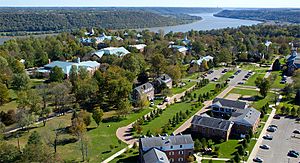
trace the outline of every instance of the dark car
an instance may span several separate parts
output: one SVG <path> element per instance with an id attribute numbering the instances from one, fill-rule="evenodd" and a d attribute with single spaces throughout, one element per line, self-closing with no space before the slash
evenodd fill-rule
<path id="1" fill-rule="evenodd" d="M 228 77 L 231 78 L 231 79 L 235 77 L 233 76 Z"/>
<path id="2" fill-rule="evenodd" d="M 274 137 L 268 134 L 264 136 L 263 135 L 263 139 L 270 140 L 274 139 L 272 138 Z"/>
<path id="3" fill-rule="evenodd" d="M 258 157 L 257 157 L 252 160 L 255 162 L 263 162 L 263 159 Z"/>
<path id="4" fill-rule="evenodd" d="M 300 134 L 300 131 L 296 129 L 296 130 L 293 131 L 294 134 Z"/>
<path id="5" fill-rule="evenodd" d="M 278 115 L 274 115 L 273 119 L 274 118 L 275 119 L 279 119 L 282 118 Z"/>
<path id="6" fill-rule="evenodd" d="M 299 157 L 299 153 L 293 150 L 291 150 L 288 152 L 288 156 L 298 158 Z"/>
<path id="7" fill-rule="evenodd" d="M 277 129 L 278 128 L 272 127 L 268 127 L 267 130 L 269 132 L 275 132 Z"/>

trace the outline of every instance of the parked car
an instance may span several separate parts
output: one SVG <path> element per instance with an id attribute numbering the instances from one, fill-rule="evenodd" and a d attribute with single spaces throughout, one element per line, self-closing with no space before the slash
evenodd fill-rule
<path id="1" fill-rule="evenodd" d="M 294 150 L 290 150 L 290 152 L 294 153 L 299 156 L 299 152 L 298 152 Z"/>
<path id="2" fill-rule="evenodd" d="M 150 102 L 150 106 L 153 107 L 155 105 L 154 102 Z"/>
<path id="3" fill-rule="evenodd" d="M 262 149 L 266 149 L 266 150 L 270 149 L 270 146 L 263 144 L 265 145 L 260 145 L 261 150 Z"/>
<path id="4" fill-rule="evenodd" d="M 235 77 L 233 75 L 228 78 L 234 79 L 233 78 Z"/>
<path id="5" fill-rule="evenodd" d="M 293 150 L 291 150 L 288 152 L 288 156 L 298 158 L 299 157 L 299 153 Z"/>
<path id="6" fill-rule="evenodd" d="M 274 127 L 268 127 L 267 130 L 269 132 L 275 132 L 277 129 Z"/>
<path id="7" fill-rule="evenodd" d="M 280 115 L 276 114 L 276 116 L 275 114 L 273 118 L 276 119 L 280 119 Z"/>
<path id="8" fill-rule="evenodd" d="M 274 139 L 272 138 L 274 137 L 268 134 L 264 136 L 263 135 L 263 139 L 270 140 Z"/>
<path id="9" fill-rule="evenodd" d="M 245 82 L 238 82 L 239 85 L 241 85 L 245 84 Z"/>
<path id="10" fill-rule="evenodd" d="M 269 127 L 279 128 L 278 127 L 278 126 L 273 124 L 269 125 Z"/>
<path id="11" fill-rule="evenodd" d="M 287 81 L 286 80 L 282 80 L 281 79 L 280 84 L 285 84 Z"/>
<path id="12" fill-rule="evenodd" d="M 300 131 L 296 129 L 292 132 L 295 134 L 300 134 Z"/>
<path id="13" fill-rule="evenodd" d="M 257 157 L 252 160 L 255 162 L 263 162 L 263 159 L 259 157 Z"/>

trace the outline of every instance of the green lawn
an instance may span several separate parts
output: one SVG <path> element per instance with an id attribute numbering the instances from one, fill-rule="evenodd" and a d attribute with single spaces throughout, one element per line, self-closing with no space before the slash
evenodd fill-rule
<path id="1" fill-rule="evenodd" d="M 246 82 L 245 85 L 253 86 L 257 86 L 255 84 L 255 80 L 259 77 L 263 78 L 265 75 L 266 71 L 264 70 L 259 70 L 255 71 L 255 74 L 250 77 Z M 261 71 L 263 72 L 260 72 Z"/>
<path id="2" fill-rule="evenodd" d="M 190 88 L 197 83 L 193 81 L 188 82 L 190 81 L 186 81 L 186 83 L 185 81 L 186 85 L 182 87 L 173 87 L 171 90 L 173 94 L 176 94 L 181 93 Z"/>
<path id="3" fill-rule="evenodd" d="M 282 72 L 280 71 L 274 71 L 270 74 L 275 75 L 276 75 L 276 78 L 274 82 L 271 86 L 271 88 L 275 88 L 282 89 L 285 87 L 285 84 L 281 84 L 280 82 L 282 79 Z"/>
<path id="4" fill-rule="evenodd" d="M 89 143 L 89 152 L 88 156 L 91 162 L 97 162 L 102 161 L 123 148 L 127 145 L 124 143 L 119 144 L 116 135 L 116 130 L 120 127 L 126 126 L 137 119 L 151 111 L 150 109 L 145 109 L 138 113 L 133 113 L 128 115 L 126 119 L 118 122 L 103 122 L 97 129 L 94 120 L 90 126 L 91 129 L 87 132 Z M 73 161 L 78 162 L 76 161 L 81 161 L 81 156 L 79 148 L 79 142 L 74 142 L 76 143 L 71 143 L 63 145 L 58 147 L 58 152 L 60 153 L 60 157 L 65 160 Z M 63 125 L 60 127 L 66 127 L 70 125 L 71 121 L 71 115 L 66 115 L 52 120 L 47 123 L 46 127 L 41 127 L 34 129 L 30 130 L 29 132 L 25 132 L 20 138 L 21 146 L 24 146 L 27 141 L 29 134 L 35 130 L 42 134 L 44 130 L 49 130 L 49 126 L 60 123 Z M 17 143 L 17 138 L 12 138 L 7 141 L 16 145 Z M 75 138 L 67 134 L 61 135 L 61 139 L 66 138 Z M 110 150 L 110 145 L 114 145 L 116 148 Z"/>
<path id="5" fill-rule="evenodd" d="M 226 163 L 226 161 L 214 160 L 211 162 L 216 163 Z M 209 163 L 210 160 L 201 160 L 201 163 Z"/>
<path id="6" fill-rule="evenodd" d="M 243 89 L 235 88 L 231 90 L 228 94 L 232 93 L 237 94 L 239 94 L 243 96 L 254 96 L 259 95 L 259 92 L 255 90 L 245 89 Z"/>
<path id="7" fill-rule="evenodd" d="M 223 82 L 227 80 L 228 78 L 234 74 L 234 71 L 229 71 L 227 72 L 223 75 L 222 75 L 218 81 Z"/>

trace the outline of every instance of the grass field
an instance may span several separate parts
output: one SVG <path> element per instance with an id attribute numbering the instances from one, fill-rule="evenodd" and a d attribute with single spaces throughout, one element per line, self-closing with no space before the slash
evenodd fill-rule
<path id="1" fill-rule="evenodd" d="M 281 84 L 280 82 L 282 79 L 282 72 L 278 71 L 274 71 L 270 74 L 275 75 L 276 75 L 276 79 L 275 80 L 271 86 L 271 88 L 275 88 L 282 89 L 284 88 L 286 84 Z"/>
<path id="2" fill-rule="evenodd" d="M 257 86 L 255 84 L 255 80 L 259 77 L 263 78 L 265 76 L 266 70 L 262 69 L 263 70 L 255 70 L 255 74 L 250 77 L 246 82 L 245 85 L 253 86 Z"/>
<path id="3" fill-rule="evenodd" d="M 176 94 L 181 93 L 190 88 L 197 83 L 193 81 L 187 82 L 189 81 L 184 82 L 186 83 L 186 85 L 182 87 L 173 87 L 171 90 L 173 94 Z"/>
<path id="4" fill-rule="evenodd" d="M 96 125 L 93 120 L 88 130 L 87 135 L 89 142 L 89 151 L 88 155 L 90 162 L 97 162 L 102 161 L 116 152 L 127 146 L 123 143 L 119 144 L 118 140 L 116 136 L 116 130 L 120 127 L 126 126 L 134 121 L 138 118 L 148 113 L 151 109 L 145 109 L 138 113 L 133 113 L 127 116 L 125 120 L 120 121 L 116 122 L 106 122 L 101 123 L 99 127 L 95 129 Z M 51 129 L 51 126 L 58 124 L 62 124 L 61 127 L 65 127 L 70 126 L 71 122 L 71 114 L 64 116 L 52 120 L 47 123 L 46 127 L 41 127 L 31 130 L 20 135 L 20 145 L 23 146 L 25 145 L 31 132 L 36 131 L 43 135 L 43 131 Z M 81 157 L 79 147 L 79 142 L 70 142 L 72 143 L 62 145 L 58 147 L 58 152 L 61 154 L 60 157 L 65 160 L 72 161 L 81 161 Z M 74 137 L 68 134 L 64 134 L 60 136 L 60 139 L 67 139 L 72 140 Z M 17 138 L 10 138 L 7 142 L 17 145 Z M 110 145 L 114 145 L 114 149 L 110 149 Z"/>

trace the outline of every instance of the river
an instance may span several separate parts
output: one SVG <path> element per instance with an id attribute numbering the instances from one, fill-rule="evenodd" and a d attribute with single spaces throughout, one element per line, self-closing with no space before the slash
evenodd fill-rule
<path id="1" fill-rule="evenodd" d="M 205 30 L 220 29 L 229 27 L 231 28 L 235 28 L 241 26 L 249 26 L 261 23 L 262 22 L 250 20 L 245 20 L 228 18 L 216 17 L 212 15 L 215 13 L 202 13 L 200 14 L 190 14 L 194 16 L 198 16 L 202 17 L 202 20 L 193 23 L 181 25 L 173 26 L 160 27 L 150 28 L 145 28 L 151 30 L 149 31 L 157 32 L 161 29 L 166 33 L 171 32 L 169 31 L 178 32 L 186 32 L 192 30 Z M 0 37 L 0 46 L 4 41 L 14 38 L 12 37 Z M 48 35 L 43 34 L 45 35 L 36 35 L 33 37 L 39 37 Z M 29 37 L 27 36 L 15 36 L 18 37 Z M 137 29 L 140 30 L 144 30 L 142 29 Z"/>
<path id="2" fill-rule="evenodd" d="M 262 22 L 250 20 L 234 19 L 230 18 L 216 17 L 212 15 L 216 13 L 202 13 L 200 14 L 190 14 L 194 16 L 198 16 L 202 17 L 202 20 L 193 23 L 181 25 L 173 26 L 160 27 L 150 28 L 145 28 L 151 30 L 149 31 L 157 32 L 161 29 L 166 33 L 171 32 L 169 31 L 178 32 L 186 32 L 192 30 L 210 30 L 214 29 L 231 28 L 236 28 L 240 26 L 248 26 L 255 25 L 260 23 Z"/>

